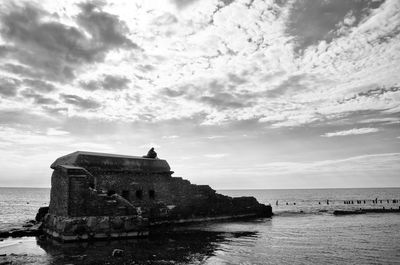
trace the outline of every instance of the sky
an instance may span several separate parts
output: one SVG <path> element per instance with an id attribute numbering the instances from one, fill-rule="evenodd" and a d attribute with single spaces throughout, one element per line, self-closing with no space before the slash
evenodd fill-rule
<path id="1" fill-rule="evenodd" d="M 343 187 L 400 187 L 400 1 L 298 0 L 173 0 L 101 1 L 43 0 L 18 1 L 0 0 L 0 186 L 49 187 L 52 170 L 48 167 L 56 158 L 78 150 L 143 156 L 153 146 L 160 158 L 168 161 L 175 174 L 197 184 L 207 184 L 216 189 L 338 188 Z"/>

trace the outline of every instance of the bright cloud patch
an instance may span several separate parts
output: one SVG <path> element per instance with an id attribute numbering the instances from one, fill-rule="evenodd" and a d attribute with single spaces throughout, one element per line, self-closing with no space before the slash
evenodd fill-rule
<path id="1" fill-rule="evenodd" d="M 209 158 L 222 158 L 228 156 L 228 154 L 224 153 L 220 153 L 222 154 L 205 154 L 204 157 Z"/>
<path id="2" fill-rule="evenodd" d="M 321 135 L 321 136 L 326 137 L 345 136 L 350 135 L 358 135 L 372 133 L 378 132 L 380 130 L 377 128 L 356 128 L 348 130 L 334 132 L 328 133 L 323 134 L 325 135 Z"/>

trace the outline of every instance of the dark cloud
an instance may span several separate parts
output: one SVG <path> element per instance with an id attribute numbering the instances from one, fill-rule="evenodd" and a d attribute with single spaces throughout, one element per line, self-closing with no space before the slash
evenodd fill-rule
<path id="1" fill-rule="evenodd" d="M 396 86 L 392 86 L 394 87 L 386 88 L 379 88 L 371 89 L 367 91 L 358 93 L 359 98 L 360 97 L 364 97 L 379 96 L 389 92 L 395 92 L 400 91 L 400 87 Z"/>
<path id="2" fill-rule="evenodd" d="M 129 85 L 130 80 L 125 77 L 120 76 L 116 76 L 106 75 L 102 83 L 103 88 L 107 90 L 116 90 L 123 89 L 127 88 L 128 83 Z"/>
<path id="3" fill-rule="evenodd" d="M 65 94 L 61 94 L 60 97 L 65 103 L 69 104 L 74 105 L 82 109 L 95 109 L 100 107 L 101 105 L 100 103 L 94 100 L 90 99 L 85 99 L 76 95 Z"/>
<path id="4" fill-rule="evenodd" d="M 185 91 L 180 89 L 176 90 L 168 88 L 164 88 L 161 92 L 162 94 L 167 96 L 170 97 L 179 97 L 185 94 Z"/>
<path id="5" fill-rule="evenodd" d="M 229 5 L 235 1 L 236 0 L 220 0 L 220 2 L 221 2 L 225 5 Z"/>
<path id="6" fill-rule="evenodd" d="M 370 10 L 374 8 L 378 8 L 384 1 L 365 0 L 365 1 L 331 0 L 324 1 L 300 0 L 295 2 L 290 11 L 290 14 L 287 26 L 287 32 L 296 38 L 296 52 L 301 52 L 309 46 L 317 43 L 322 40 L 329 42 L 336 36 L 338 27 L 347 15 L 351 14 L 355 20 L 352 26 L 356 26 L 365 16 L 369 14 Z"/>
<path id="7" fill-rule="evenodd" d="M 0 68 L 4 70 L 15 74 L 18 75 L 26 76 L 32 78 L 40 78 L 46 76 L 36 71 L 32 70 L 29 67 L 15 64 L 7 63 L 5 64 L 0 66 Z"/>
<path id="8" fill-rule="evenodd" d="M 205 104 L 212 107 L 220 110 L 229 109 L 234 109 L 239 108 L 248 107 L 254 104 L 253 99 L 256 96 L 247 91 L 236 92 L 234 89 L 227 89 L 224 84 L 216 80 L 213 80 L 203 87 L 199 87 L 192 85 L 188 85 L 179 87 L 175 89 L 168 88 L 164 88 L 160 93 L 165 96 L 174 98 L 181 97 L 185 99 Z"/>
<path id="9" fill-rule="evenodd" d="M 68 108 L 62 107 L 43 106 L 42 106 L 43 111 L 44 111 L 48 114 L 52 116 L 56 116 L 64 115 L 68 112 Z"/>
<path id="10" fill-rule="evenodd" d="M 228 77 L 230 81 L 236 84 L 242 84 L 247 82 L 247 80 L 238 76 L 234 74 L 230 74 L 232 73 L 228 74 Z"/>
<path id="11" fill-rule="evenodd" d="M 129 39 L 125 36 L 129 31 L 126 25 L 115 15 L 104 12 L 97 6 L 92 3 L 87 3 L 85 4 L 81 4 L 82 13 L 79 14 L 77 18 L 78 23 L 90 32 L 96 43 L 104 49 L 109 49 L 115 47 L 124 47 L 137 49 L 139 47 Z"/>
<path id="12" fill-rule="evenodd" d="M 180 8 L 185 8 L 190 5 L 193 4 L 193 3 L 199 1 L 197 0 L 172 0 L 172 2 L 178 7 L 176 8 L 182 9 Z"/>
<path id="13" fill-rule="evenodd" d="M 16 95 L 18 88 L 20 84 L 20 81 L 16 79 L 10 78 L 1 78 L 0 81 L 0 95 L 7 97 L 12 97 Z"/>
<path id="14" fill-rule="evenodd" d="M 376 98 L 381 96 L 387 93 L 392 93 L 400 91 L 400 87 L 396 86 L 394 86 L 389 88 L 381 87 L 376 88 L 367 90 L 367 91 L 360 92 L 350 97 L 345 98 L 337 102 L 340 104 L 350 101 L 356 100 L 360 98 L 376 97 L 374 98 Z"/>
<path id="15" fill-rule="evenodd" d="M 58 103 L 59 102 L 55 100 L 50 98 L 45 97 L 42 95 L 37 93 L 33 90 L 32 89 L 28 89 L 21 92 L 21 95 L 26 98 L 30 98 L 33 99 L 34 103 L 40 105 L 53 105 Z"/>
<path id="16" fill-rule="evenodd" d="M 41 80 L 33 79 L 24 79 L 23 81 L 24 85 L 26 85 L 32 88 L 34 88 L 35 91 L 46 92 L 50 92 L 56 90 L 56 87 L 53 85 L 47 82 Z"/>
<path id="17" fill-rule="evenodd" d="M 129 85 L 130 81 L 128 78 L 121 76 L 104 75 L 101 80 L 94 80 L 87 82 L 80 82 L 81 85 L 84 89 L 92 91 L 101 89 L 108 90 L 120 90 L 128 88 L 128 83 Z"/>
<path id="18" fill-rule="evenodd" d="M 154 70 L 156 68 L 152 65 L 148 64 L 144 65 L 140 65 L 136 68 L 142 72 L 149 72 Z"/>
<path id="19" fill-rule="evenodd" d="M 26 4 L 22 6 L 10 5 L 7 13 L 2 12 L 0 20 L 1 25 L 0 34 L 8 44 L 0 49 L 3 55 L 16 60 L 22 65 L 8 65 L 11 71 L 26 74 L 31 77 L 43 77 L 50 80 L 65 81 L 71 81 L 75 76 L 74 71 L 84 64 L 102 61 L 109 50 L 117 48 L 139 48 L 132 41 L 124 36 L 129 32 L 124 23 L 115 16 L 104 12 L 99 7 L 84 5 L 80 5 L 82 11 L 77 18 L 77 22 L 82 28 L 73 27 L 57 22 L 56 16 L 49 13 L 31 4 Z M 90 36 L 85 35 L 85 30 Z M 29 71 L 25 68 L 30 67 Z"/>
<path id="20" fill-rule="evenodd" d="M 222 110 L 222 109 L 239 108 L 247 107 L 252 105 L 252 103 L 248 102 L 247 99 L 242 97 L 244 95 L 225 93 L 216 93 L 211 96 L 204 96 L 199 99 L 199 101 L 204 103 L 215 108 Z"/>
<path id="21" fill-rule="evenodd" d="M 41 115 L 39 115 L 27 112 L 25 109 L 4 109 L 0 110 L 0 124 L 5 125 L 11 125 L 11 124 L 15 125 L 17 124 L 25 126 L 33 126 L 42 129 L 42 126 L 54 126 L 54 119 L 50 119 L 45 116 Z"/>

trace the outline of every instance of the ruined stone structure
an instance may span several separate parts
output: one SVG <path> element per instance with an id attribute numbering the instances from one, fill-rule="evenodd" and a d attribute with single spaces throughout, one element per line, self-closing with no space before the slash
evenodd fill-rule
<path id="1" fill-rule="evenodd" d="M 254 197 L 231 198 L 217 193 L 207 185 L 196 185 L 179 177 L 173 177 L 168 162 L 162 159 L 119 155 L 78 151 L 59 158 L 50 166 L 54 171 L 52 177 L 51 197 L 49 211 L 44 220 L 44 232 L 51 236 L 65 241 L 74 240 L 83 240 L 93 238 L 126 237 L 144 236 L 148 234 L 151 227 L 166 223 L 180 223 L 196 221 L 226 219 L 230 218 L 264 216 L 272 216 L 272 208 L 258 203 Z"/>

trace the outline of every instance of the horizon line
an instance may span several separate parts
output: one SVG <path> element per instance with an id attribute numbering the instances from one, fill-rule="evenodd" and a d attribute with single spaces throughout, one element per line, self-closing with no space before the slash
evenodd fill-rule
<path id="1" fill-rule="evenodd" d="M 314 188 L 316 187 L 308 188 L 213 188 L 213 189 L 218 191 L 233 190 L 310 190 L 331 189 L 375 189 L 373 188 L 379 189 L 396 188 L 400 188 L 400 186 L 395 186 L 397 187 L 320 187 Z M 11 188 L 32 189 L 51 189 L 51 187 L 36 187 L 16 186 L 0 186 L 0 188 Z"/>

